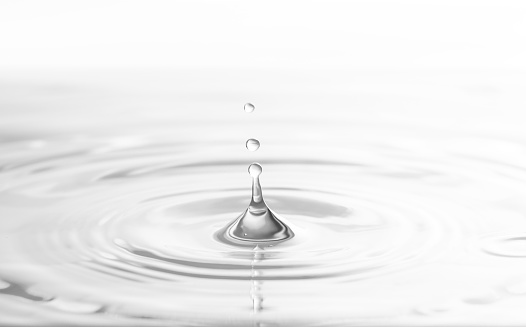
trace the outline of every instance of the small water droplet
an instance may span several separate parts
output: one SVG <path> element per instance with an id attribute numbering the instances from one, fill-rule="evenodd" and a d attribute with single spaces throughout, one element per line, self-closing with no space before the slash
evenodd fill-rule
<path id="1" fill-rule="evenodd" d="M 254 139 L 248 139 L 246 143 L 246 148 L 250 151 L 254 151 L 258 150 L 260 146 L 260 142 L 258 140 Z"/>
<path id="2" fill-rule="evenodd" d="M 255 106 L 254 105 L 250 103 L 246 103 L 244 106 L 244 108 L 245 112 L 250 113 L 254 111 L 255 110 Z"/>
<path id="3" fill-rule="evenodd" d="M 259 176 L 262 172 L 262 167 L 258 163 L 254 163 L 250 165 L 248 169 L 249 174 L 254 178 L 259 177 Z"/>

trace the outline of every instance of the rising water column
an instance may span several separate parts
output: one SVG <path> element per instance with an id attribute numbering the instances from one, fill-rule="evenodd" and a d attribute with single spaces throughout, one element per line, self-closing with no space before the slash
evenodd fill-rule
<path id="1" fill-rule="evenodd" d="M 258 163 L 254 163 L 249 166 L 248 172 L 252 178 L 252 195 L 250 203 L 247 208 L 227 229 L 228 236 L 236 240 L 245 241 L 256 243 L 263 242 L 272 242 L 283 241 L 292 238 L 294 234 L 291 229 L 282 222 L 277 216 L 267 205 L 264 200 L 260 183 L 258 178 L 262 172 L 262 167 Z"/>

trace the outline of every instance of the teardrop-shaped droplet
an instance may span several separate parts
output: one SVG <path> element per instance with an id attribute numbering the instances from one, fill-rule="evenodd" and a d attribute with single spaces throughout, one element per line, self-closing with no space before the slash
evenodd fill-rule
<path id="1" fill-rule="evenodd" d="M 258 150 L 260 146 L 260 142 L 258 140 L 254 139 L 250 139 L 246 141 L 246 148 L 250 151 L 254 151 Z"/>
<path id="2" fill-rule="evenodd" d="M 248 171 L 252 178 L 252 196 L 251 201 L 247 209 L 233 222 L 226 228 L 227 237 L 235 240 L 255 243 L 283 241 L 293 238 L 294 234 L 290 228 L 284 224 L 270 208 L 266 204 L 263 198 L 259 177 L 262 172 L 262 167 L 258 163 L 254 163 L 249 166 Z"/>

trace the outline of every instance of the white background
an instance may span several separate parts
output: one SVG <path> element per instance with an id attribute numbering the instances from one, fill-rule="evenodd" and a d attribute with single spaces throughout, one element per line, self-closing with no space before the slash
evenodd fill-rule
<path id="1" fill-rule="evenodd" d="M 522 1 L 455 0 L 451 1 L 66 1 L 4 1 L 0 2 L 0 68 L 4 70 L 41 68 L 46 69 L 141 67 L 154 68 L 289 69 L 353 69 L 386 70 L 454 69 L 525 69 L 526 62 L 526 3 Z"/>

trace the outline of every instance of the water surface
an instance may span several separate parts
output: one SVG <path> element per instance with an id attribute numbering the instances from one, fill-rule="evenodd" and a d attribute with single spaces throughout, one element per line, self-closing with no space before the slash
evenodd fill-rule
<path id="1" fill-rule="evenodd" d="M 499 116 L 488 103 L 502 99 L 499 94 L 473 94 L 473 89 L 443 89 L 426 76 L 385 76 L 381 78 L 390 87 L 356 86 L 348 92 L 323 89 L 317 102 L 294 102 L 301 97 L 276 93 L 254 95 L 256 110 L 248 116 L 241 108 L 244 100 L 205 93 L 181 100 L 159 84 L 137 95 L 116 92 L 115 84 L 103 92 L 81 86 L 37 92 L 21 83 L 12 97 L 4 96 L 2 102 L 21 105 L 25 114 L 4 105 L 0 150 L 0 324 L 4 325 L 165 326 L 349 326 L 519 325 L 526 323 L 522 310 L 526 302 L 526 159 L 525 134 L 513 124 L 513 111 Z M 295 237 L 285 242 L 252 246 L 227 242 L 217 234 L 249 206 L 252 183 L 246 167 L 255 160 L 263 166 L 261 181 L 266 203 L 287 222 Z M 264 146 L 255 152 L 246 151 L 243 142 L 254 135 Z M 479 79 L 463 76 L 465 85 L 478 85 Z M 318 84 L 298 84 L 288 91 L 292 92 Z M 200 113 L 192 110 L 204 102 L 209 101 Z M 420 90 L 417 97 L 409 90 Z"/>

